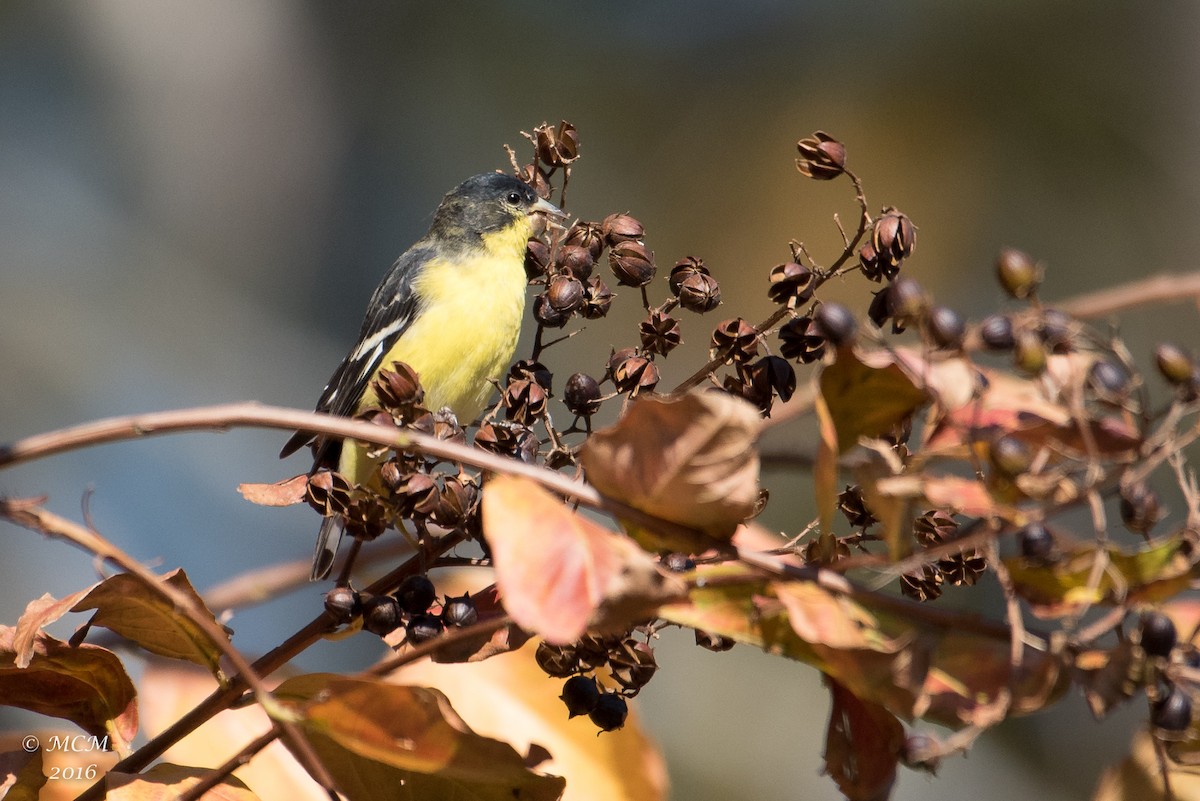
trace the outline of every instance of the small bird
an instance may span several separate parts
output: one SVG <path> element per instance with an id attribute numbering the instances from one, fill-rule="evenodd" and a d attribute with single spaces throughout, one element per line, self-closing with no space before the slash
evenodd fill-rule
<path id="1" fill-rule="evenodd" d="M 425 394 L 425 406 L 433 411 L 448 406 L 465 425 L 480 414 L 496 380 L 514 356 L 524 311 L 527 280 L 524 265 L 527 240 L 566 215 L 519 179 L 494 172 L 471 177 L 443 197 L 428 232 L 395 261 L 371 297 L 357 341 L 333 374 L 317 402 L 316 411 L 350 417 L 379 401 L 371 383 L 379 371 L 400 360 L 417 371 Z M 284 458 L 305 445 L 313 444 L 315 469 L 333 465 L 351 484 L 368 485 L 378 467 L 363 445 L 299 431 L 286 444 L 279 455 Z M 344 524 L 336 514 L 324 520 L 318 537 L 310 579 L 321 580 L 330 573 Z"/>

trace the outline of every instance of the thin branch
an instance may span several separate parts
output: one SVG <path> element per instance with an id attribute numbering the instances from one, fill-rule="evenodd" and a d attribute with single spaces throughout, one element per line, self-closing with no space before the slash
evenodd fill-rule
<path id="1" fill-rule="evenodd" d="M 1200 272 L 1180 274 L 1164 274 L 1073 297 L 1054 306 L 1078 318 L 1097 318 L 1148 305 L 1159 305 L 1200 300 Z"/>

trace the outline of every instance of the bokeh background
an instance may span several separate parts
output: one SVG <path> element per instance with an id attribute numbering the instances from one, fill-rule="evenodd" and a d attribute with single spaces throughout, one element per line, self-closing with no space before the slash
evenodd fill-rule
<path id="1" fill-rule="evenodd" d="M 917 253 L 906 268 L 940 300 L 977 319 L 1003 302 L 989 266 L 1000 246 L 1021 246 L 1048 265 L 1044 295 L 1052 300 L 1149 274 L 1191 269 L 1200 246 L 1196 212 L 1200 191 L 1200 7 L 1187 2 L 937 2 L 659 0 L 654 3 L 329 3 L 118 0 L 101 3 L 4 2 L 0 21 L 0 440 L 106 416 L 244 399 L 308 409 L 356 332 L 367 297 L 392 259 L 422 233 L 440 196 L 467 175 L 506 166 L 503 142 L 529 153 L 518 133 L 544 120 L 573 120 L 584 142 L 568 205 L 586 219 L 628 210 L 642 220 L 661 264 L 691 253 L 705 258 L 722 282 L 727 314 L 759 319 L 768 312 L 765 277 L 795 237 L 828 262 L 838 241 L 831 214 L 854 219 L 848 184 L 807 182 L 793 169 L 794 140 L 823 128 L 845 141 L 873 208 L 896 204 L 919 225 Z M 166 568 L 184 566 L 200 589 L 254 566 L 308 555 L 316 522 L 310 510 L 251 507 L 234 490 L 242 481 L 272 481 L 304 470 L 303 458 L 277 462 L 282 434 L 242 430 L 118 444 L 45 460 L 0 473 L 0 491 L 9 496 L 49 494 L 52 509 L 78 518 L 83 497 L 98 528 L 138 557 Z M 638 701 L 670 762 L 674 798 L 836 799 L 839 793 L 819 772 L 827 703 L 814 670 L 741 648 L 717 656 L 669 636 L 658 651 L 663 670 Z M 1086 798 L 1103 766 L 1120 757 L 1145 710 L 1137 704 L 1098 724 L 1074 695 L 1048 713 L 1003 725 L 934 779 L 903 773 L 896 799 Z M 0 620 L 11 625 L 27 601 L 46 591 L 59 596 L 94 580 L 87 556 L 0 523 Z M 233 619 L 245 648 L 263 650 L 313 615 L 321 590 L 307 588 Z M 1195 307 L 1178 306 L 1125 316 L 1120 328 L 1140 358 L 1160 336 L 1200 345 Z M 554 368 L 601 370 L 608 348 L 633 342 L 637 304 L 556 352 Z M 794 532 L 808 519 L 806 475 L 771 474 L 777 498 L 768 523 Z M 684 319 L 688 349 L 666 361 L 666 384 L 695 364 L 718 316 Z M 870 296 L 865 281 L 849 278 L 833 295 L 863 311 Z M 802 426 L 779 440 L 805 448 Z"/>

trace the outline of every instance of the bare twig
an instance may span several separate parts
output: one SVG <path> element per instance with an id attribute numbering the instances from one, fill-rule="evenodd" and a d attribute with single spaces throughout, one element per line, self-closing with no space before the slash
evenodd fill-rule
<path id="1" fill-rule="evenodd" d="M 1080 318 L 1097 318 L 1148 305 L 1158 305 L 1188 301 L 1195 302 L 1200 298 L 1200 272 L 1174 275 L 1164 274 L 1131 282 L 1107 289 L 1078 296 L 1054 305 L 1067 313 Z"/>

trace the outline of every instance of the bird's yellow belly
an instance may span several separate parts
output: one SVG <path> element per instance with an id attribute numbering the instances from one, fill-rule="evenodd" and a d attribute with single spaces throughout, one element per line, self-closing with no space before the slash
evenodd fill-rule
<path id="1" fill-rule="evenodd" d="M 383 359 L 380 366 L 389 370 L 393 361 L 404 361 L 418 373 L 425 395 L 425 407 L 433 411 L 448 405 L 463 425 L 470 423 L 481 413 L 494 388 L 489 380 L 500 378 L 515 353 L 525 306 L 526 278 L 522 260 L 481 256 L 471 259 L 466 264 L 430 263 L 416 280 L 414 289 L 425 300 L 424 308 Z M 354 483 L 366 484 L 374 467 L 361 447 L 348 442 L 344 445 L 338 470 Z M 369 385 L 358 408 L 377 404 L 378 396 Z"/>

